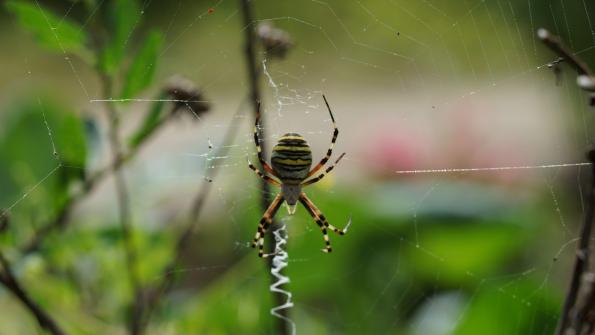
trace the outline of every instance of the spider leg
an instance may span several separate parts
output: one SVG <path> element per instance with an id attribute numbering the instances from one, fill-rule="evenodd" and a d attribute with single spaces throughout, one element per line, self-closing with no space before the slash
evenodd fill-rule
<path id="1" fill-rule="evenodd" d="M 316 177 L 307 181 L 303 182 L 301 185 L 305 187 L 306 186 L 313 184 L 321 180 L 326 175 L 333 170 L 340 160 L 344 157 L 346 153 L 342 153 L 339 157 L 333 164 L 326 168 L 326 170 L 322 173 Z"/>
<path id="2" fill-rule="evenodd" d="M 255 248 L 258 244 L 259 248 L 259 257 L 268 257 L 275 254 L 264 254 L 264 235 L 269 227 L 272 223 L 272 219 L 280 207 L 283 202 L 283 198 L 281 193 L 279 193 L 272 202 L 268 209 L 265 212 L 259 223 L 259 225 L 254 239 L 252 243 L 252 247 Z"/>
<path id="3" fill-rule="evenodd" d="M 339 133 L 335 120 L 327 100 L 325 96 L 323 94 L 323 98 L 325 102 L 327 108 L 331 117 L 332 123 L 333 123 L 334 131 L 331 143 L 329 148 L 324 158 L 310 171 L 306 177 L 307 178 L 313 175 L 319 171 L 327 162 L 330 158 L 332 154 L 333 149 Z"/>
<path id="4" fill-rule="evenodd" d="M 336 233 L 340 235 L 344 235 L 347 231 L 351 223 L 351 219 L 345 228 L 341 230 L 329 224 L 325 217 L 321 212 L 307 197 L 304 192 L 302 192 L 299 199 L 300 201 L 315 220 L 322 232 L 325 242 L 325 247 L 322 251 L 326 253 L 332 252 L 332 248 L 330 242 L 327 232 L 327 229 L 331 229 Z"/>
<path id="5" fill-rule="evenodd" d="M 257 168 L 249 161 L 248 162 L 248 166 L 260 177 L 271 184 L 277 186 L 281 187 L 281 183 L 274 179 L 270 177 L 263 173 Z"/>
<path id="6" fill-rule="evenodd" d="M 300 197 L 300 201 L 304 206 L 309 213 L 314 219 L 317 224 L 321 230 L 325 243 L 325 248 L 321 250 L 326 253 L 328 253 L 332 252 L 332 249 L 326 227 L 324 225 L 323 221 L 318 217 L 316 213 L 309 205 L 309 204 Z"/>
<path id="7" fill-rule="evenodd" d="M 343 229 L 339 229 L 329 223 L 325 216 L 322 213 L 306 195 L 303 191 L 300 195 L 300 200 L 303 204 L 307 204 L 308 207 L 312 209 L 318 218 L 322 221 L 325 226 L 336 233 L 340 235 L 345 235 L 347 232 L 351 224 L 351 217 L 349 220 L 347 224 Z"/>
<path id="8" fill-rule="evenodd" d="M 278 178 L 279 178 L 278 174 L 275 172 L 265 160 L 262 153 L 262 149 L 260 145 L 260 142 L 258 129 L 260 122 L 260 102 L 258 102 L 258 112 L 256 116 L 254 128 L 254 139 L 257 151 L 258 158 L 265 171 L 274 176 Z"/>

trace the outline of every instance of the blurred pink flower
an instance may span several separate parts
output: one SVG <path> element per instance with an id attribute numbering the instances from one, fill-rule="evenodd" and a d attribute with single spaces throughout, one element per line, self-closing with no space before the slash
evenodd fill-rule
<path id="1" fill-rule="evenodd" d="M 523 157 L 518 153 L 522 151 L 522 146 L 512 144 L 506 136 L 500 133 L 489 131 L 491 127 L 486 127 L 485 121 L 495 114 L 494 110 L 483 104 L 476 104 L 468 100 L 455 106 L 449 119 L 450 123 L 444 126 L 449 128 L 450 139 L 445 139 L 444 143 L 450 143 L 450 150 L 447 154 L 449 167 L 456 168 L 490 168 L 509 167 L 523 165 Z M 504 169 L 468 173 L 465 178 L 479 179 L 502 184 L 513 184 L 526 177 L 528 171 L 519 169 Z"/>
<path id="2" fill-rule="evenodd" d="M 525 169 L 496 169 L 502 167 L 529 165 L 526 161 L 522 143 L 515 143 L 514 139 L 492 129 L 489 121 L 495 112 L 485 105 L 465 100 L 448 111 L 441 110 L 433 120 L 433 124 L 427 127 L 410 125 L 406 128 L 401 122 L 383 120 L 384 124 L 375 126 L 376 130 L 365 143 L 364 154 L 367 172 L 380 178 L 406 178 L 417 177 L 422 178 L 437 177 L 435 173 L 427 174 L 396 174 L 397 171 L 456 169 L 490 169 L 485 171 L 447 172 L 440 172 L 440 178 L 459 178 L 479 180 L 495 183 L 513 185 L 527 178 L 531 174 Z"/>
<path id="3" fill-rule="evenodd" d="M 401 129 L 394 124 L 390 128 L 386 128 L 371 135 L 366 142 L 365 154 L 367 166 L 371 173 L 381 177 L 396 177 L 395 171 L 408 170 L 413 170 L 425 165 L 425 153 L 424 145 L 428 141 L 412 132 Z"/>

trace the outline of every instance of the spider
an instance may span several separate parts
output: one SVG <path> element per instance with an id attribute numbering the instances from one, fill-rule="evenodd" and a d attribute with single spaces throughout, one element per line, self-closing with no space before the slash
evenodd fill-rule
<path id="1" fill-rule="evenodd" d="M 257 115 L 254 128 L 254 137 L 258 158 L 265 172 L 261 171 L 248 161 L 249 167 L 260 177 L 270 184 L 281 188 L 281 192 L 273 200 L 261 219 L 251 247 L 259 246 L 259 257 L 268 257 L 275 254 L 264 254 L 264 234 L 272 223 L 272 219 L 285 201 L 289 215 L 294 215 L 298 201 L 303 205 L 316 222 L 321 230 L 325 241 L 325 247 L 322 251 L 329 254 L 332 250 L 327 231 L 329 229 L 340 235 L 345 235 L 351 223 L 351 218 L 345 228 L 341 230 L 330 224 L 322 213 L 306 195 L 301 189 L 319 181 L 334 168 L 337 163 L 344 157 L 345 153 L 341 154 L 335 162 L 314 178 L 310 178 L 323 168 L 330 158 L 339 132 L 326 97 L 323 94 L 323 98 L 333 123 L 334 131 L 330 146 L 324 158 L 311 170 L 312 160 L 311 149 L 303 137 L 296 133 L 288 133 L 282 136 L 272 151 L 271 163 L 272 167 L 266 162 L 262 154 L 258 132 L 260 114 Z"/>

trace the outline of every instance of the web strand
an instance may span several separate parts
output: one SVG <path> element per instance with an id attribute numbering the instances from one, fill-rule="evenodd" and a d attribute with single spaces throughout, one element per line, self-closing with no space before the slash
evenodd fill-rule
<path id="1" fill-rule="evenodd" d="M 359 67 L 364 80 L 389 75 L 390 82 L 399 94 L 415 91 L 432 98 L 432 107 L 436 107 L 436 114 L 448 112 L 446 107 L 474 101 L 480 94 L 483 98 L 517 81 L 548 76 L 550 70 L 544 60 L 536 57 L 542 54 L 533 32 L 540 25 L 538 11 L 541 6 L 550 9 L 556 31 L 567 31 L 569 43 L 583 48 L 578 54 L 593 50 L 595 45 L 581 44 L 576 36 L 571 34 L 569 20 L 575 12 L 564 7 L 571 5 L 557 0 L 553 5 L 530 0 L 515 3 L 504 0 L 489 2 L 482 0 L 471 1 L 455 12 L 447 5 L 434 6 L 434 0 L 421 0 L 421 6 L 400 0 L 382 2 L 382 6 L 390 3 L 403 20 L 393 20 L 374 2 L 357 1 L 355 7 L 365 19 L 363 33 L 356 13 L 345 14 L 338 4 L 321 0 L 312 0 L 303 4 L 326 15 L 322 18 L 296 12 L 271 14 L 242 27 L 241 30 L 253 28 L 258 22 L 277 22 L 291 29 L 297 27 L 307 32 L 312 39 L 319 39 L 318 44 L 311 45 L 305 40 L 298 40 L 297 48 L 286 63 L 272 63 L 266 59 L 262 60 L 263 81 L 273 98 L 268 103 L 271 112 L 271 123 L 275 122 L 274 133 L 284 126 L 295 111 L 295 118 L 305 118 L 309 112 L 319 107 L 311 102 L 320 97 L 320 92 L 336 89 L 332 78 L 345 68 Z M 370 233 L 391 235 L 400 244 L 389 267 L 376 266 L 370 270 L 381 276 L 381 284 L 367 292 L 372 299 L 367 306 L 361 306 L 366 318 L 376 323 L 375 316 L 389 310 L 407 309 L 410 296 L 427 300 L 417 292 L 413 281 L 406 285 L 401 282 L 408 269 L 400 265 L 413 255 L 425 257 L 435 264 L 456 265 L 457 260 L 425 239 L 424 210 L 440 184 L 433 182 L 416 197 L 410 196 L 408 200 L 414 201 L 411 212 L 413 234 L 405 236 L 372 220 Z M 558 271 L 554 266 L 556 259 L 577 241 L 570 229 L 572 217 L 563 194 L 556 194 L 554 186 L 562 181 L 547 181 L 551 202 L 543 208 L 555 210 L 550 216 L 550 224 L 559 221 L 555 232 L 560 239 L 559 244 L 548 245 L 554 249 L 565 242 L 548 266 L 536 258 L 521 266 L 518 273 L 495 277 L 474 270 L 472 266 L 455 269 L 475 281 L 474 286 L 456 288 L 468 293 L 466 300 L 455 313 L 459 315 L 453 327 L 464 321 L 486 284 L 495 282 L 502 294 L 525 306 L 530 302 L 544 304 L 535 293 L 552 290 L 546 284 L 550 276 Z M 209 149 L 201 154 L 200 149 L 184 147 L 173 154 L 165 150 L 152 158 L 152 178 L 161 176 L 161 162 L 181 158 L 185 161 L 191 161 L 188 168 L 173 171 L 169 165 L 167 175 L 160 178 L 170 185 L 178 179 L 199 176 L 210 182 L 214 168 L 221 168 L 224 179 L 243 181 L 244 157 L 253 150 L 251 129 L 247 131 L 244 140 L 229 146 L 234 149 L 228 154 L 218 156 L 211 141 L 225 123 L 210 123 L 200 133 Z M 237 10 L 226 11 L 224 0 L 219 0 L 211 6 L 218 11 L 213 15 L 203 6 L 176 30 L 177 21 L 187 19 L 188 11 L 185 4 L 178 3 L 165 32 L 167 42 L 160 55 L 179 53 L 190 34 L 194 40 L 195 27 L 201 24 L 200 30 L 221 38 L 224 44 L 226 30 L 205 30 L 207 23 L 219 20 L 227 27 L 237 14 Z M 578 193 L 582 199 L 580 168 L 592 165 L 586 162 L 507 166 L 494 160 L 493 166 L 477 167 L 448 168 L 404 170 L 393 171 L 394 175 L 487 173 L 500 171 L 531 170 L 530 174 L 539 175 L 541 170 L 575 168 L 565 172 L 577 172 Z M 251 186 L 237 187 L 217 186 L 217 201 L 229 207 L 229 221 L 234 230 L 234 239 L 244 241 L 244 202 L 252 203 L 259 189 Z M 286 303 L 272 308 L 270 313 L 289 322 L 293 334 L 297 324 L 283 316 L 282 309 L 293 307 L 291 292 L 284 287 L 290 280 L 280 272 L 288 265 L 287 252 L 282 249 L 287 241 L 287 233 L 284 226 L 275 232 L 277 255 L 273 258 L 277 271 L 272 273 L 278 280 L 270 289 L 286 295 Z M 20 191 L 25 193 L 0 214 L 0 218 L 26 198 L 63 167 L 70 167 L 60 162 L 59 150 L 63 134 L 53 132 L 40 102 L 41 113 L 47 134 L 42 140 L 50 143 L 55 157 L 59 164 L 32 186 L 23 186 Z M 237 75 L 230 65 L 229 56 L 237 52 L 235 44 L 230 50 L 218 45 L 216 50 L 222 54 L 216 62 L 225 62 L 226 70 L 216 72 L 218 76 L 209 78 L 209 71 L 203 71 L 207 82 L 201 84 L 215 92 L 224 80 Z M 160 102 L 183 103 L 197 103 L 210 101 L 162 99 L 91 99 L 83 82 L 69 57 L 64 57 L 89 103 Z M 317 77 L 304 55 L 308 57 L 328 56 L 335 65 L 321 72 L 320 87 L 312 84 Z M 516 284 L 544 272 L 544 282 L 527 298 L 515 291 Z M 348 325 L 354 329 L 359 326 L 346 320 L 341 306 L 332 306 L 336 309 L 334 321 L 330 316 L 327 325 L 346 330 Z M 227 263 L 220 265 L 191 267 L 173 271 L 167 274 L 233 269 L 234 264 Z M 595 35 L 585 0 L 581 0 L 588 24 L 581 27 L 572 25 L 573 30 L 586 29 L 595 44 Z M 193 71 L 198 72 L 218 64 L 207 58 L 195 57 Z M 327 134 L 326 123 L 309 122 L 306 134 Z M 444 90 L 454 81 L 462 82 L 466 79 L 476 82 L 461 84 L 459 94 Z M 429 274 L 435 276 L 435 283 L 428 282 L 438 288 L 444 275 L 439 266 Z M 330 278 L 321 278 L 321 283 L 335 279 L 349 281 L 351 273 L 336 273 Z M 291 240 L 310 238 L 308 227 L 302 231 L 296 228 L 297 235 L 292 232 Z M 313 265 L 320 261 L 317 256 L 293 259 L 290 262 L 306 262 Z M 567 85 L 560 93 L 570 100 L 578 99 Z M 559 162 L 561 158 L 532 158 L 533 162 Z M 83 25 L 85 27 L 104 1 L 101 0 Z M 390 43 L 380 43 L 381 33 L 390 35 Z M 443 96 L 433 96 L 437 86 L 448 93 Z M 300 329 L 307 329 L 302 313 L 298 319 Z M 369 264 L 361 262 L 349 264 L 356 270 Z M 391 290 L 397 288 L 400 296 L 396 304 Z M 583 114 L 582 122 L 587 140 L 587 122 Z M 346 137 L 354 136 L 346 121 Z M 429 107 L 428 100 L 420 100 L 417 105 Z M 502 53 L 494 53 L 492 44 L 497 44 Z M 376 111 L 379 104 L 371 103 L 370 113 Z M 416 23 L 418 28 L 413 30 L 406 20 Z M 133 42 L 129 33 L 124 44 Z M 423 305 L 434 305 L 431 297 Z M 352 150 L 355 160 L 364 161 Z M 499 61 L 506 66 L 507 71 L 500 69 Z M 69 7 L 63 19 L 68 16 L 73 6 Z M 403 111 L 404 118 L 414 115 Z M 402 43 L 415 44 L 409 49 Z M 307 305 L 298 300 L 300 309 Z M 227 16 L 217 16 L 220 10 Z M 320 188 L 318 192 L 333 192 Z M 335 258 L 343 256 L 339 253 L 331 256 Z M 362 91 L 362 98 L 370 92 Z M 463 77 L 463 68 L 469 77 Z M 204 118 L 205 124 L 213 119 Z M 391 325 L 396 328 L 400 320 Z M 149 8 L 150 1 L 143 6 Z"/>
<path id="2" fill-rule="evenodd" d="M 496 171 L 515 170 L 547 169 L 554 168 L 565 168 L 574 167 L 589 166 L 592 164 L 588 162 L 584 162 L 580 163 L 563 163 L 559 164 L 537 165 L 515 166 L 488 167 L 466 168 L 451 168 L 437 169 L 415 170 L 402 170 L 396 171 L 393 173 L 400 174 L 433 174 L 448 173 L 471 172 Z"/>
<path id="3" fill-rule="evenodd" d="M 190 100 L 168 99 L 140 99 L 128 98 L 126 99 L 93 99 L 89 100 L 90 103 L 103 102 L 172 102 L 193 103 L 207 103 L 210 101 L 202 100 Z"/>

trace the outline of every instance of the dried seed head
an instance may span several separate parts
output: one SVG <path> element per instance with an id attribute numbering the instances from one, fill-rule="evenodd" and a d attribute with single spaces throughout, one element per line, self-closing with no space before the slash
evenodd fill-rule
<path id="1" fill-rule="evenodd" d="M 586 91 L 593 92 L 595 92 L 595 78 L 592 77 L 588 75 L 579 75 L 577 78 L 577 83 L 579 87 Z"/>
<path id="2" fill-rule="evenodd" d="M 260 41 L 265 49 L 266 53 L 271 56 L 276 58 L 283 59 L 286 55 L 289 50 L 293 45 L 289 33 L 281 29 L 273 27 L 270 23 L 262 23 L 257 26 L 257 35 Z"/>
<path id="3" fill-rule="evenodd" d="M 169 80 L 164 89 L 165 93 L 169 99 L 173 100 L 173 107 L 171 113 L 174 114 L 178 114 L 184 112 L 188 112 L 193 116 L 197 117 L 206 112 L 210 109 L 210 105 L 204 98 L 201 90 L 189 79 L 179 76 L 174 76 Z"/>
<path id="4" fill-rule="evenodd" d="M 550 38 L 551 36 L 550 32 L 544 28 L 539 28 L 537 31 L 537 36 L 542 40 L 544 40 Z"/>

